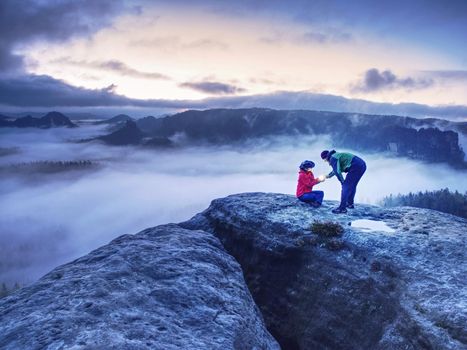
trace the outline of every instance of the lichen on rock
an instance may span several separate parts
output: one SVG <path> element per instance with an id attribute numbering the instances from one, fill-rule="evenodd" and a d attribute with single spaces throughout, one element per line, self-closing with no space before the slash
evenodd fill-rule
<path id="1" fill-rule="evenodd" d="M 185 222 L 149 228 L 137 234 L 122 236 L 83 257 L 55 269 L 35 283 L 0 301 L 0 349 L 72 348 L 77 349 L 112 348 L 137 349 L 278 349 L 408 349 L 465 349 L 467 343 L 466 220 L 432 210 L 406 207 L 384 208 L 359 204 L 345 215 L 335 215 L 330 212 L 336 203 L 325 201 L 321 208 L 314 208 L 288 195 L 268 193 L 245 193 L 214 200 L 208 209 Z M 383 221 L 395 232 L 389 234 L 381 230 L 360 230 L 350 224 L 359 219 Z M 309 228 L 315 221 L 332 222 L 339 231 L 338 236 L 314 234 Z"/>
<path id="2" fill-rule="evenodd" d="M 123 236 L 81 258 L 57 268 L 32 285 L 0 301 L 0 349 L 7 349 L 106 349 L 110 348 L 131 349 L 278 349 L 278 345 L 268 332 L 245 284 L 240 266 L 224 249 L 217 238 L 210 234 L 197 230 L 187 230 L 173 224 L 145 230 L 137 234 Z"/>
<path id="3" fill-rule="evenodd" d="M 336 203 L 325 201 L 321 208 L 314 208 L 289 195 L 257 193 L 246 193 L 215 200 L 208 209 L 181 226 L 192 228 L 201 227 L 219 237 L 224 246 L 241 264 L 248 286 L 265 319 L 267 327 L 284 349 L 465 349 L 467 342 L 467 286 L 465 276 L 467 270 L 466 243 L 467 220 L 427 209 L 404 207 L 390 209 L 367 205 L 358 205 L 346 215 L 335 215 L 330 212 Z M 344 229 L 342 237 L 323 237 L 309 232 L 314 221 L 339 223 Z M 395 231 L 390 234 L 384 231 L 363 231 L 349 225 L 356 219 L 383 221 Z M 419 235 L 418 227 L 423 227 L 424 233 Z"/>

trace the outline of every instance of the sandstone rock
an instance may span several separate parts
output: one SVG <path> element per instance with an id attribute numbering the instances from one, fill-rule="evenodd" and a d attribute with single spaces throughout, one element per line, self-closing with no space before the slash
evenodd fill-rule
<path id="1" fill-rule="evenodd" d="M 431 210 L 406 207 L 388 209 L 365 205 L 358 205 L 346 215 L 332 215 L 331 210 L 337 203 L 325 202 L 323 207 L 316 209 L 290 196 L 279 194 L 252 193 L 231 196 L 213 201 L 207 210 L 181 225 L 190 229 L 202 229 L 214 233 L 241 265 L 249 288 L 264 317 L 268 329 L 285 349 L 467 349 L 467 273 L 466 244 L 467 220 Z M 310 227 L 314 220 L 338 222 L 346 229 L 342 237 L 327 238 L 311 233 Z M 355 229 L 350 223 L 357 218 L 384 221 L 394 232 Z"/>
<path id="2" fill-rule="evenodd" d="M 145 230 L 135 235 L 125 235 L 79 259 L 57 268 L 32 285 L 0 301 L 0 349 L 11 349 L 153 349 L 279 349 L 278 345 L 265 328 L 262 318 L 245 284 L 240 266 L 223 248 L 218 239 L 211 234 L 201 231 L 184 229 L 173 224 Z"/>
<path id="3" fill-rule="evenodd" d="M 360 205 L 345 215 L 335 215 L 330 212 L 337 203 L 327 202 L 318 210 L 290 196 L 279 194 L 251 193 L 231 196 L 213 201 L 208 209 L 186 222 L 147 229 L 135 235 L 125 235 L 79 259 L 57 268 L 34 284 L 0 301 L 0 349 L 96 349 L 107 348 L 130 349 L 279 349 L 303 349 L 465 349 L 467 344 L 466 219 L 430 210 L 406 207 L 390 208 Z M 339 223 L 343 228 L 336 235 L 312 233 L 311 226 L 314 221 Z M 358 219 L 375 220 L 386 224 L 393 232 L 380 228 L 365 230 L 351 224 Z"/>

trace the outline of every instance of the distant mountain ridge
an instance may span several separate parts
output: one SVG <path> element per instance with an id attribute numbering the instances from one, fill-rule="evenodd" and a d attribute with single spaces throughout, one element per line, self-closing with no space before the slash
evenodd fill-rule
<path id="1" fill-rule="evenodd" d="M 134 121 L 134 119 L 129 116 L 125 114 L 120 114 L 111 118 L 100 121 L 95 122 L 95 124 L 99 125 L 100 124 L 114 124 L 123 123 L 129 121 Z"/>
<path id="2" fill-rule="evenodd" d="M 161 118 L 148 117 L 135 121 L 140 130 L 152 137 L 173 138 L 178 135 L 183 135 L 187 144 L 200 143 L 220 144 L 239 143 L 255 138 L 278 136 L 283 136 L 330 135 L 332 139 L 332 147 L 350 148 L 361 151 L 371 151 L 378 152 L 387 151 L 396 155 L 433 162 L 444 162 L 460 168 L 466 168 L 465 155 L 459 143 L 459 134 L 467 135 L 467 122 L 452 122 L 436 119 L 419 119 L 407 117 L 357 114 L 301 110 L 279 110 L 256 108 L 250 109 L 214 109 L 201 111 L 191 110 Z"/>
<path id="3" fill-rule="evenodd" d="M 174 146 L 174 144 L 168 137 L 151 137 L 146 133 L 142 132 L 141 130 L 133 120 L 128 120 L 125 122 L 118 122 L 115 126 L 116 130 L 112 130 L 109 134 L 97 137 L 93 140 L 99 140 L 111 145 L 121 146 L 128 145 L 142 145 L 150 147 L 163 148 L 168 148 Z M 92 141 L 92 139 L 87 141 Z"/>
<path id="4" fill-rule="evenodd" d="M 257 138 L 280 136 L 290 136 L 294 137 L 326 135 L 332 137 L 330 147 L 353 149 L 359 151 L 388 152 L 394 155 L 440 163 L 447 163 L 457 168 L 467 168 L 464 151 L 461 146 L 461 141 L 465 143 L 467 139 L 467 122 L 453 122 L 436 118 L 421 119 L 391 115 L 373 115 L 304 110 L 277 110 L 265 108 L 249 108 L 245 109 L 223 109 L 191 110 L 159 118 L 149 116 L 135 120 L 124 113 L 95 124 L 109 124 L 108 134 L 95 138 L 106 143 L 114 145 L 143 145 L 155 147 L 164 147 L 181 146 L 205 143 L 217 145 L 224 144 L 237 144 Z M 50 112 L 40 118 L 26 116 L 13 120 L 5 116 L 0 116 L 0 127 L 32 127 L 41 128 L 64 127 L 78 127 L 60 112 Z"/>
<path id="5" fill-rule="evenodd" d="M 31 116 L 27 116 L 18 118 L 14 120 L 8 120 L 5 118 L 0 118 L 0 127 L 11 127 L 26 128 L 30 127 L 47 129 L 45 128 L 63 127 L 74 128 L 79 126 L 72 122 L 71 120 L 63 114 L 59 112 L 52 111 L 40 118 L 35 118 Z"/>
<path id="6" fill-rule="evenodd" d="M 143 137 L 143 133 L 137 126 L 135 122 L 129 120 L 124 123 L 122 127 L 115 131 L 107 135 L 101 136 L 96 138 L 108 144 L 115 145 L 134 145 L 138 144 L 142 141 Z"/>

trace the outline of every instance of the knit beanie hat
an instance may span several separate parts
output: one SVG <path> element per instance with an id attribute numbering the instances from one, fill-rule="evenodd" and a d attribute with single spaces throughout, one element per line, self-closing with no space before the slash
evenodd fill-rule
<path id="1" fill-rule="evenodd" d="M 310 168 L 313 168 L 315 165 L 316 164 L 312 161 L 306 160 L 302 162 L 299 167 L 302 170 L 306 170 Z"/>
<path id="2" fill-rule="evenodd" d="M 323 159 L 327 159 L 329 154 L 329 151 L 327 150 L 323 150 L 321 153 L 321 158 Z"/>

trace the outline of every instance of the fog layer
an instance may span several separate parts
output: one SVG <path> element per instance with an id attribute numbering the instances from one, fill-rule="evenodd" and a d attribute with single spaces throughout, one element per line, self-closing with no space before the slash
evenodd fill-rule
<path id="1" fill-rule="evenodd" d="M 308 159 L 316 162 L 315 175 L 326 174 L 332 169 L 319 158 L 320 152 L 332 145 L 332 140 L 308 138 L 279 138 L 252 142 L 246 147 L 197 147 L 169 150 L 155 150 L 130 147 L 111 147 L 96 143 L 71 143 L 66 140 L 84 138 L 101 133 L 103 127 L 83 126 L 78 129 L 25 130 L 1 129 L 0 148 L 19 147 L 19 153 L 0 157 L 0 165 L 41 160 L 93 160 L 102 164 L 101 168 L 76 175 L 72 172 L 51 175 L 37 174 L 4 176 L 0 180 L 0 204 L 2 211 L 0 218 L 0 283 L 30 283 L 57 265 L 82 255 L 120 235 L 135 233 L 144 228 L 164 223 L 182 221 L 205 209 L 213 199 L 235 193 L 264 191 L 295 194 L 299 162 Z M 433 190 L 447 187 L 452 190 L 467 191 L 465 172 L 460 172 L 443 165 L 430 165 L 406 159 L 392 158 L 382 154 L 358 154 L 367 161 L 368 169 L 357 190 L 356 203 L 375 203 L 386 195 L 424 190 Z M 325 191 L 325 199 L 338 200 L 341 186 L 335 177 L 314 188 Z"/>

